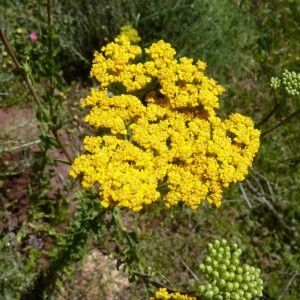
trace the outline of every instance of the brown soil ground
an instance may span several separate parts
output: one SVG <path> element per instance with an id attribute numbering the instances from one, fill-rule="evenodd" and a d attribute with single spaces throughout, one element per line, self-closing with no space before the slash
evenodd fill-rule
<path id="1" fill-rule="evenodd" d="M 8 220 L 10 229 L 17 229 L 26 218 L 28 202 L 28 183 L 32 184 L 30 180 L 32 170 L 31 165 L 39 151 L 39 145 L 40 141 L 35 113 L 34 109 L 24 108 L 13 108 L 0 109 L 0 139 L 1 143 L 0 152 L 0 172 L 2 179 L 0 189 L 0 198 L 4 205 L 11 208 L 11 213 Z M 48 193 L 47 197 L 54 199 L 57 188 L 62 186 L 68 176 L 69 166 L 62 163 L 56 163 L 52 171 L 55 175 L 51 180 L 52 192 Z M 51 154 L 53 159 L 65 159 L 64 154 L 58 150 L 54 150 Z M 0 223 L 0 230 L 7 224 Z"/>

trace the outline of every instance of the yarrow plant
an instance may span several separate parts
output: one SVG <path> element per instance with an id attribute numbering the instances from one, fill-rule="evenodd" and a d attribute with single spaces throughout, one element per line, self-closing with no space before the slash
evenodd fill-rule
<path id="1" fill-rule="evenodd" d="M 102 49 L 102 53 L 95 53 L 91 74 L 102 86 L 92 89 L 90 95 L 81 102 L 81 106 L 92 108 L 84 120 L 98 131 L 95 136 L 86 136 L 83 142 L 86 153 L 76 158 L 69 174 L 75 178 L 82 174 L 82 186 L 87 188 L 99 183 L 101 203 L 104 207 L 120 206 L 138 211 L 148 204 L 163 199 L 167 207 L 175 205 L 181 201 L 195 210 L 204 199 L 218 207 L 221 205 L 222 192 L 230 183 L 240 181 L 244 179 L 259 147 L 260 132 L 254 128 L 253 120 L 236 112 L 223 121 L 215 114 L 219 104 L 218 98 L 225 89 L 213 80 L 204 75 L 206 63 L 183 57 L 176 60 L 174 50 L 170 44 L 161 40 L 142 51 L 140 47 L 131 43 L 127 36 L 122 34 Z M 143 57 L 147 58 L 142 62 Z"/>

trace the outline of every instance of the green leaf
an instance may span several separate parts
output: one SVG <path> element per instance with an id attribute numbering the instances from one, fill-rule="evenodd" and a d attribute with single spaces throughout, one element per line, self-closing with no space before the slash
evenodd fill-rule
<path id="1" fill-rule="evenodd" d="M 38 108 L 36 114 L 36 116 L 37 120 L 44 123 L 49 124 L 51 120 L 51 117 L 50 112 L 46 109 L 39 107 Z"/>
<path id="2" fill-rule="evenodd" d="M 136 233 L 137 232 L 131 231 L 127 233 L 131 240 L 132 241 L 136 244 L 140 243 L 139 242 L 138 237 Z"/>
<path id="3" fill-rule="evenodd" d="M 60 162 L 64 164 L 70 165 L 71 163 L 69 161 L 61 159 L 55 159 L 55 161 Z"/>
<path id="4" fill-rule="evenodd" d="M 51 147 L 58 148 L 60 147 L 58 143 L 51 135 L 47 133 L 44 133 L 40 135 L 40 137 L 43 143 L 44 142 L 47 146 Z"/>

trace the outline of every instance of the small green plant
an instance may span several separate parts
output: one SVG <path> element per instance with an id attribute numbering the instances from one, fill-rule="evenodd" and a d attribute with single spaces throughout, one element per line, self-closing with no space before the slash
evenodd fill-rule
<path id="1" fill-rule="evenodd" d="M 20 298 L 16 295 L 26 295 L 34 287 L 34 283 L 40 280 L 40 274 L 44 272 L 44 268 L 40 261 L 47 260 L 52 251 L 42 251 L 46 244 L 57 245 L 62 233 L 57 231 L 56 226 L 66 220 L 68 200 L 57 190 L 51 191 L 51 180 L 55 174 L 51 170 L 56 164 L 49 153 L 55 149 L 59 149 L 65 152 L 67 159 L 71 159 L 64 146 L 59 131 L 67 120 L 67 116 L 62 108 L 62 94 L 58 93 L 64 86 L 62 79 L 59 59 L 60 47 L 57 29 L 51 24 L 51 4 L 48 0 L 46 13 L 48 21 L 37 35 L 34 31 L 26 38 L 26 42 L 20 38 L 26 45 L 14 44 L 16 50 L 22 52 L 19 47 L 27 49 L 28 43 L 34 43 L 36 47 L 32 46 L 31 51 L 25 53 L 22 64 L 18 60 L 13 49 L 9 44 L 2 29 L 1 32 L 1 40 L 7 54 L 13 62 L 19 77 L 25 82 L 36 105 L 36 117 L 39 124 L 39 148 L 34 154 L 34 161 L 31 167 L 31 172 L 28 176 L 29 181 L 27 186 L 28 198 L 26 218 L 19 227 L 14 239 L 14 247 L 10 250 L 16 254 L 18 269 L 12 276 L 18 275 L 15 283 L 18 288 L 13 291 L 11 295 L 15 298 Z M 11 234 L 10 229 L 6 228 L 2 233 L 3 241 Z M 34 86 L 43 85 L 42 91 L 39 95 Z M 56 196 L 55 201 L 49 196 L 50 192 Z M 18 35 L 24 34 L 24 30 L 18 29 Z M 9 276 L 3 286 L 9 285 Z M 22 253 L 22 258 L 18 259 L 18 253 Z M 41 45 L 47 45 L 46 49 Z"/>

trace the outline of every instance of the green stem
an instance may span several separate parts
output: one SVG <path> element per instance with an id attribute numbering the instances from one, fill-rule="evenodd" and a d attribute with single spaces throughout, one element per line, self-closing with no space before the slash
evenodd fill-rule
<path id="1" fill-rule="evenodd" d="M 47 38 L 48 40 L 48 58 L 50 62 L 53 58 L 53 55 L 52 38 L 52 30 L 51 13 L 51 0 L 47 0 L 47 16 L 48 34 Z M 51 92 L 54 87 L 53 86 L 53 74 L 51 74 L 50 79 L 50 86 Z M 51 111 L 52 109 L 52 104 L 50 107 Z M 50 103 L 51 105 L 51 102 Z"/>
<path id="2" fill-rule="evenodd" d="M 0 28 L 0 38 L 6 50 L 12 59 L 17 69 L 18 73 L 22 76 L 32 95 L 35 101 L 39 107 L 42 107 L 42 104 L 34 89 L 32 85 L 28 79 L 25 72 L 23 68 L 17 59 L 8 42 L 5 36 L 3 31 Z"/>
<path id="3" fill-rule="evenodd" d="M 166 182 L 164 182 L 160 184 L 157 186 L 157 189 L 160 189 L 168 186 Z"/>
<path id="4" fill-rule="evenodd" d="M 300 113 L 300 109 L 299 109 L 290 115 L 285 119 L 280 122 L 273 127 L 261 133 L 261 137 L 262 137 L 271 132 L 277 128 L 281 126 L 289 121 L 298 114 Z"/>
<path id="5" fill-rule="evenodd" d="M 120 213 L 118 208 L 115 208 L 113 211 L 113 215 L 116 222 L 117 226 L 122 232 L 122 234 L 123 232 L 126 236 L 127 230 L 123 224 L 122 219 L 121 221 Z"/>
<path id="6" fill-rule="evenodd" d="M 140 91 L 136 92 L 135 95 L 138 98 L 143 102 L 145 100 L 143 100 L 146 94 L 151 91 L 156 89 L 159 85 L 158 79 L 156 78 L 154 78 L 147 86 Z"/>
<path id="7" fill-rule="evenodd" d="M 26 73 L 16 57 L 7 40 L 1 28 L 0 31 L 0 38 L 6 50 L 12 59 L 17 69 L 18 73 L 20 73 L 23 78 L 33 97 L 37 105 L 41 108 L 43 107 L 42 103 L 39 98 L 34 89 L 33 86 L 29 80 Z M 58 132 L 50 128 L 50 130 L 69 162 L 71 165 L 73 161 L 73 159 L 72 158 L 66 149 L 64 144 L 62 141 L 60 136 Z M 42 125 L 44 127 L 43 122 Z"/>
<path id="8" fill-rule="evenodd" d="M 115 222 L 117 226 L 121 231 L 124 235 L 127 241 L 131 248 L 136 249 L 136 247 L 134 243 L 133 244 L 132 239 L 128 233 L 126 227 L 124 226 L 120 216 L 120 212 L 118 208 L 115 208 L 113 212 L 113 217 L 114 215 Z M 137 258 L 137 253 L 136 256 Z"/>
<path id="9" fill-rule="evenodd" d="M 153 286 L 158 289 L 161 288 L 166 288 L 169 294 L 170 293 L 174 293 L 178 292 L 183 295 L 186 295 L 195 297 L 200 300 L 202 298 L 196 297 L 196 293 L 195 291 L 191 292 L 180 292 L 177 290 L 172 289 L 168 288 L 164 285 L 155 280 L 151 279 L 151 276 L 147 274 L 143 273 L 139 271 L 133 271 L 133 274 L 138 277 L 139 277 L 144 281 L 146 285 L 149 284 Z"/>
<path id="10" fill-rule="evenodd" d="M 272 115 L 276 113 L 275 112 L 279 109 L 281 102 L 277 102 L 277 100 L 274 92 L 274 99 L 275 105 L 271 111 L 262 119 L 263 120 L 259 122 L 255 127 L 258 129 L 271 118 Z"/>
<path id="11" fill-rule="evenodd" d="M 166 288 L 164 285 L 152 279 L 151 280 L 151 276 L 147 274 L 143 273 L 139 271 L 133 271 L 133 274 L 138 277 L 142 278 L 144 282 L 149 284 L 157 288 Z M 177 291 L 173 290 L 167 288 L 168 291 L 169 292 L 175 292 Z"/>

